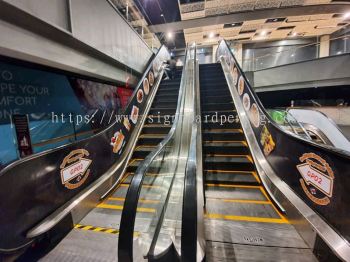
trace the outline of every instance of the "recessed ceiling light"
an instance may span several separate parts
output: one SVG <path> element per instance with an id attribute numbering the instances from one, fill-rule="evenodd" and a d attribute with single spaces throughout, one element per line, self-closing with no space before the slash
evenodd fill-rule
<path id="1" fill-rule="evenodd" d="M 344 17 L 345 19 L 350 17 L 350 12 L 346 13 L 345 12 Z"/>
<path id="2" fill-rule="evenodd" d="M 266 36 L 267 32 L 266 30 L 262 31 L 260 33 L 261 36 Z"/>
<path id="3" fill-rule="evenodd" d="M 164 15 L 162 14 L 159 16 L 164 17 Z"/>
<path id="4" fill-rule="evenodd" d="M 214 33 L 212 32 L 209 33 L 209 38 L 213 38 L 214 37 Z"/>
<path id="5" fill-rule="evenodd" d="M 173 37 L 173 33 L 172 32 L 168 32 L 167 34 L 167 38 L 170 39 L 174 38 Z"/>

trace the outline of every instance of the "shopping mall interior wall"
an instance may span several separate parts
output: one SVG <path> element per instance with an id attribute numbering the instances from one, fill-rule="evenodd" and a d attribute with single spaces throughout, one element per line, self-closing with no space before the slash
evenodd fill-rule
<path id="1" fill-rule="evenodd" d="M 257 94 L 266 108 L 283 108 L 291 106 L 293 100 L 294 107 L 295 106 L 341 106 L 350 104 L 350 85 L 348 86 L 337 86 L 313 88 L 306 88 L 295 90 L 284 90 L 265 92 L 257 92 Z"/>
<path id="2" fill-rule="evenodd" d="M 86 1 L 72 0 L 50 1 L 30 0 L 26 1 L 12 0 L 0 1 L 0 34 L 7 37 L 0 37 L 0 55 L 23 60 L 77 73 L 109 81 L 127 82 L 135 85 L 153 55 L 152 51 L 143 40 L 118 12 L 108 0 L 94 1 L 89 6 Z"/>

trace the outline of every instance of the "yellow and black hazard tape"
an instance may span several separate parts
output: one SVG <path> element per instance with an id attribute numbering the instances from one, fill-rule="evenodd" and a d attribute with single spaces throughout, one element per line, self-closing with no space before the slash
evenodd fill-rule
<path id="1" fill-rule="evenodd" d="M 99 232 L 104 233 L 115 234 L 119 234 L 120 231 L 118 229 L 112 228 L 98 227 L 89 225 L 85 225 L 77 224 L 73 227 L 76 229 L 84 230 L 89 231 Z M 134 232 L 134 237 L 136 237 L 140 235 L 140 233 L 138 232 Z"/>
<path id="2" fill-rule="evenodd" d="M 100 232 L 114 234 L 119 234 L 119 230 L 112 228 L 97 227 L 89 225 L 85 225 L 77 224 L 73 227 L 76 229 L 84 230 L 89 231 Z"/>

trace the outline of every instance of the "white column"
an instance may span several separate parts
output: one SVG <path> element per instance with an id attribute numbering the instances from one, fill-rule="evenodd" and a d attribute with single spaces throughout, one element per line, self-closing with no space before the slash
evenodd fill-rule
<path id="1" fill-rule="evenodd" d="M 218 48 L 218 47 L 217 43 L 216 45 L 213 45 L 212 48 L 212 63 L 216 63 L 217 62 L 216 59 L 216 52 Z"/>
<path id="2" fill-rule="evenodd" d="M 242 44 L 243 43 L 237 43 L 234 47 L 234 54 L 236 58 L 238 63 L 242 66 L 243 57 Z"/>
<path id="3" fill-rule="evenodd" d="M 320 42 L 319 55 L 320 59 L 321 57 L 325 57 L 329 56 L 330 44 L 330 35 L 324 35 L 320 37 Z"/>

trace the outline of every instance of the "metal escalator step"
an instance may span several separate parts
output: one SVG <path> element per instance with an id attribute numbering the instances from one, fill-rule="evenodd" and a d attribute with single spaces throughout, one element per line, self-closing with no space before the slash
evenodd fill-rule
<path id="1" fill-rule="evenodd" d="M 248 171 L 255 171 L 255 168 L 250 156 L 248 155 L 204 155 L 204 167 L 207 169 L 224 170 L 233 171 L 237 170 Z"/>
<path id="2" fill-rule="evenodd" d="M 213 94 L 211 95 L 207 95 L 202 97 L 202 103 L 204 103 L 214 101 L 219 101 L 223 103 L 228 102 L 232 102 L 232 98 L 231 95 L 217 95 Z"/>
<path id="3" fill-rule="evenodd" d="M 208 198 L 206 200 L 206 214 L 216 214 L 219 218 L 226 217 L 230 218 L 230 216 L 232 220 L 243 220 L 250 221 L 250 219 L 255 220 L 259 220 L 262 222 L 277 222 L 269 219 L 283 219 L 276 211 L 272 203 L 268 201 L 240 201 L 236 199 L 228 199 L 222 198 L 218 199 Z"/>
<path id="4" fill-rule="evenodd" d="M 237 183 L 247 185 L 259 185 L 260 182 L 256 172 L 252 171 L 239 171 L 217 170 L 207 170 L 204 172 L 204 176 L 206 183 L 221 184 L 233 184 Z"/>
<path id="5" fill-rule="evenodd" d="M 222 142 L 224 141 L 204 141 L 203 144 L 203 153 L 206 154 L 249 154 L 249 148 L 247 147 L 247 143 L 244 141 L 228 141 Z"/>
<path id="6" fill-rule="evenodd" d="M 202 135 L 204 141 L 231 141 L 244 140 L 244 135 L 242 130 L 240 129 L 203 129 Z"/>
<path id="7" fill-rule="evenodd" d="M 230 199 L 239 200 L 243 200 L 264 201 L 270 200 L 265 195 L 261 186 L 242 185 L 236 184 L 223 184 L 205 183 L 205 194 L 206 198 Z"/>
<path id="8" fill-rule="evenodd" d="M 212 87 L 208 89 L 203 90 L 202 87 L 200 91 L 201 93 L 201 97 L 202 99 L 206 99 L 207 96 L 215 96 L 213 95 L 222 96 L 231 96 L 231 94 L 228 88 L 224 86 L 223 87 L 218 89 L 219 88 L 214 88 Z"/>
<path id="9" fill-rule="evenodd" d="M 220 116 L 218 121 L 214 120 L 216 121 L 208 120 L 210 121 L 205 121 L 205 117 L 202 121 L 202 124 L 203 128 L 208 130 L 213 129 L 240 129 L 241 127 L 241 125 L 239 121 L 237 121 L 237 117 L 233 116 L 236 114 L 234 112 L 231 117 L 230 115 L 230 118 L 223 116 L 222 117 L 223 120 L 220 120 L 221 119 Z M 209 117 L 206 119 L 210 119 Z"/>
<path id="10" fill-rule="evenodd" d="M 176 108 L 161 108 L 157 107 L 159 108 L 151 108 L 149 112 L 149 115 L 169 115 L 171 116 L 175 114 L 176 112 Z"/>
<path id="11" fill-rule="evenodd" d="M 171 126 L 170 124 L 168 125 L 159 124 L 155 123 L 157 124 L 145 124 L 142 130 L 142 133 L 140 134 L 168 134 L 170 130 Z"/>
<path id="12" fill-rule="evenodd" d="M 234 110 L 235 108 L 233 102 L 225 103 L 219 102 L 215 102 L 211 101 L 210 103 L 202 103 L 201 108 L 205 111 L 215 111 L 230 110 Z"/>
<path id="13" fill-rule="evenodd" d="M 157 145 L 165 138 L 166 134 L 143 134 L 141 135 L 140 135 L 138 140 L 137 145 Z"/>
<path id="14" fill-rule="evenodd" d="M 171 101 L 164 99 L 162 100 L 154 101 L 152 105 L 153 108 L 162 108 L 167 107 L 176 108 L 177 106 L 177 100 Z"/>

